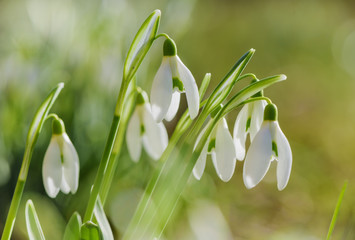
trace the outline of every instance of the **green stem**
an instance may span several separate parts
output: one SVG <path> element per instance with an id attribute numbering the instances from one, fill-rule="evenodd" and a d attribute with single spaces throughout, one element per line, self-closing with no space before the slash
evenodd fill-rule
<path id="1" fill-rule="evenodd" d="M 97 199 L 99 196 L 100 191 L 103 181 L 104 176 L 105 178 L 106 171 L 111 155 L 114 144 L 117 134 L 120 123 L 120 118 L 122 111 L 124 103 L 124 99 L 126 94 L 127 89 L 127 85 L 125 83 L 125 79 L 123 79 L 121 88 L 119 94 L 111 127 L 108 138 L 106 143 L 105 148 L 99 167 L 93 186 L 89 199 L 83 222 L 91 221 L 93 216 L 94 209 Z"/>
<path id="2" fill-rule="evenodd" d="M 136 82 L 135 77 L 129 87 L 126 94 L 127 96 L 124 101 L 125 103 L 125 108 L 122 112 L 121 118 L 121 122 L 118 128 L 117 136 L 114 142 L 112 153 L 110 157 L 105 175 L 103 176 L 103 180 L 99 194 L 102 204 L 104 207 L 115 173 L 116 168 L 117 170 L 118 161 L 118 157 L 120 154 L 126 131 L 129 120 L 132 113 L 134 109 L 136 100 L 137 93 L 136 86 Z"/>
<path id="3" fill-rule="evenodd" d="M 115 115 L 112 122 L 110 131 L 109 136 L 107 140 L 105 148 L 99 167 L 93 186 L 90 196 L 87 208 L 85 214 L 83 222 L 86 222 L 91 220 L 93 215 L 94 208 L 97 200 L 105 172 L 112 150 L 113 145 L 116 135 L 120 121 L 120 117 Z"/>
<path id="4" fill-rule="evenodd" d="M 45 121 L 51 118 L 58 120 L 59 118 L 57 114 L 51 113 L 49 114 L 48 114 L 45 120 Z"/>
<path id="5" fill-rule="evenodd" d="M 244 104 L 252 102 L 257 101 L 265 100 L 268 104 L 271 104 L 272 103 L 271 99 L 270 99 L 267 97 L 252 97 L 242 102 L 240 105 L 244 105 Z"/>
<path id="6" fill-rule="evenodd" d="M 156 40 L 161 37 L 165 37 L 167 39 L 171 39 L 168 34 L 164 33 L 160 33 L 162 34 L 155 35 L 157 36 L 153 39 Z"/>
<path id="7" fill-rule="evenodd" d="M 256 75 L 252 73 L 246 73 L 248 74 L 243 74 L 243 75 L 239 77 L 237 81 L 238 81 L 245 78 L 251 77 L 253 79 L 257 79 Z"/>
<path id="8" fill-rule="evenodd" d="M 1 240 L 10 240 L 12 232 L 15 222 L 17 213 L 20 203 L 25 184 L 25 181 L 19 180 L 18 179 L 16 186 L 12 201 L 10 207 L 7 219 L 5 225 Z"/>
<path id="9" fill-rule="evenodd" d="M 119 127 L 113 150 L 108 163 L 106 173 L 103 180 L 99 195 L 100 195 L 101 200 L 103 205 L 105 204 L 114 176 L 114 174 L 118 164 L 118 157 L 120 153 L 124 139 L 125 129 L 127 125 L 128 124 L 126 124 L 122 122 Z"/>
<path id="10" fill-rule="evenodd" d="M 31 146 L 30 146 L 26 148 L 19 176 L 16 184 L 15 191 L 13 196 L 8 214 L 5 225 L 1 240 L 10 240 L 14 225 L 16 218 L 17 213 L 21 200 L 28 173 L 29 168 L 32 154 L 33 146 L 32 144 Z"/>

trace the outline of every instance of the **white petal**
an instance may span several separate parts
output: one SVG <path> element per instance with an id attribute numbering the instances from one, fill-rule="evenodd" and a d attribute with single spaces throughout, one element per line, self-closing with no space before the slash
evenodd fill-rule
<path id="1" fill-rule="evenodd" d="M 187 102 L 189 110 L 189 114 L 191 118 L 192 119 L 193 119 L 198 115 L 199 109 L 199 104 L 200 102 L 198 88 L 195 80 L 192 74 L 188 68 L 184 65 L 178 56 L 175 56 L 177 63 L 177 67 L 179 75 L 179 78 L 182 82 L 184 86 L 186 94 Z"/>
<path id="2" fill-rule="evenodd" d="M 205 144 L 205 145 L 193 169 L 193 173 L 194 177 L 198 180 L 200 180 L 204 172 L 205 167 L 206 163 L 207 153 L 208 148 L 208 144 Z"/>
<path id="3" fill-rule="evenodd" d="M 251 123 L 249 133 L 250 131 L 250 137 L 251 141 L 252 141 L 259 130 L 263 121 L 264 109 L 267 104 L 268 103 L 264 100 L 260 100 L 262 101 L 257 101 L 249 104 L 253 104 L 252 113 Z"/>
<path id="4" fill-rule="evenodd" d="M 154 119 L 152 113 L 150 112 L 150 108 L 149 104 L 144 104 L 143 120 L 145 129 L 145 132 L 143 136 L 143 144 L 147 153 L 155 160 L 158 160 L 161 156 L 167 146 L 168 142 L 168 136 L 165 127 L 163 123 L 157 123 Z"/>
<path id="5" fill-rule="evenodd" d="M 47 193 L 51 198 L 55 198 L 58 193 L 59 192 L 61 183 L 62 175 L 61 154 L 58 142 L 58 136 L 54 135 L 51 139 L 50 143 L 44 157 L 43 165 L 42 169 L 43 179 L 44 186 Z"/>
<path id="6" fill-rule="evenodd" d="M 247 121 L 248 117 L 248 104 L 245 104 L 239 113 L 236 119 L 234 127 L 233 136 L 237 157 L 238 160 L 244 160 L 245 154 L 245 144 L 247 135 L 246 126 Z"/>
<path id="7" fill-rule="evenodd" d="M 275 122 L 276 128 L 275 126 L 276 132 L 276 143 L 278 151 L 277 164 L 277 176 L 278 188 L 281 192 L 286 186 L 288 182 L 290 176 L 292 164 L 292 155 L 291 148 L 287 139 L 280 128 L 278 122 Z"/>
<path id="8" fill-rule="evenodd" d="M 215 147 L 216 161 L 216 165 L 215 165 L 217 173 L 221 179 L 226 182 L 230 180 L 233 175 L 235 169 L 236 161 L 236 152 L 234 143 L 231 135 L 228 129 L 228 127 L 225 117 L 217 124 L 216 137 Z"/>
<path id="9" fill-rule="evenodd" d="M 243 178 L 245 186 L 249 189 L 257 185 L 263 178 L 267 172 L 269 168 L 271 162 L 272 154 L 272 136 L 270 130 L 270 121 L 264 121 L 259 131 L 256 135 L 253 141 L 250 146 L 246 156 L 243 171 Z"/>
<path id="10" fill-rule="evenodd" d="M 175 116 L 178 110 L 180 102 L 180 93 L 177 91 L 176 91 L 172 94 L 172 98 L 171 103 L 169 107 L 168 111 L 165 117 L 165 118 L 167 121 L 171 121 Z"/>
<path id="11" fill-rule="evenodd" d="M 60 187 L 60 189 L 64 194 L 68 194 L 70 191 L 70 187 L 68 183 L 65 179 L 64 170 L 62 165 L 62 171 L 61 169 L 62 175 L 62 179 Z"/>
<path id="12" fill-rule="evenodd" d="M 74 146 L 73 145 L 66 133 L 62 133 L 64 134 L 62 135 L 64 140 L 63 145 L 63 162 L 62 167 L 63 165 L 63 171 L 62 186 L 65 185 L 69 188 L 70 192 L 74 194 L 77 191 L 79 182 L 79 158 Z M 63 188 L 61 186 L 61 190 L 64 192 Z"/>
<path id="13" fill-rule="evenodd" d="M 141 150 L 142 146 L 141 139 L 141 124 L 139 116 L 139 109 L 143 107 L 137 106 L 131 117 L 130 121 L 127 127 L 126 134 L 126 140 L 128 151 L 131 157 L 134 162 L 138 162 L 141 155 Z"/>
<path id="14" fill-rule="evenodd" d="M 154 117 L 157 122 L 161 122 L 164 118 L 168 111 L 171 101 L 173 89 L 172 75 L 171 71 L 170 62 L 170 57 L 163 57 L 162 63 L 154 79 L 152 84 L 151 93 L 150 97 L 152 106 L 152 113 Z"/>

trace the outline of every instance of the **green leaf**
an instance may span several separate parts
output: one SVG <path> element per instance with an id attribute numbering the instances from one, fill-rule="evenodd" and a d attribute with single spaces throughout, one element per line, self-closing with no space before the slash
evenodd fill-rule
<path id="1" fill-rule="evenodd" d="M 144 22 L 138 31 L 131 45 L 126 58 L 124 66 L 124 81 L 130 81 L 135 74 L 139 66 L 143 60 L 146 54 L 150 48 L 154 40 L 159 27 L 160 18 L 161 14 L 160 10 L 156 10 L 149 15 L 149 16 Z"/>
<path id="2" fill-rule="evenodd" d="M 39 220 L 35 209 L 33 204 L 32 200 L 28 200 L 26 204 L 25 214 L 26 216 L 26 223 L 28 235 L 30 240 L 36 240 L 45 239 Z"/>
<path id="3" fill-rule="evenodd" d="M 81 236 L 81 229 L 82 221 L 80 215 L 76 212 L 74 212 L 67 225 L 65 230 L 63 240 L 80 240 Z"/>
<path id="4" fill-rule="evenodd" d="M 202 81 L 201 85 L 199 89 L 199 90 L 200 99 L 201 101 L 204 96 L 209 85 L 211 78 L 211 73 L 206 73 Z"/>
<path id="5" fill-rule="evenodd" d="M 53 104 L 57 98 L 64 86 L 64 83 L 59 83 L 56 88 L 53 89 L 41 105 L 37 111 L 30 126 L 30 128 L 27 137 L 26 148 L 26 152 L 30 153 L 33 147 L 42 128 L 44 122 Z M 28 166 L 22 166 L 19 178 L 22 180 L 26 179 Z M 29 165 L 29 162 L 24 163 Z"/>
<path id="6" fill-rule="evenodd" d="M 102 240 L 104 239 L 100 230 L 98 226 L 92 222 L 90 221 L 82 225 L 81 230 L 81 240 Z"/>
<path id="7" fill-rule="evenodd" d="M 325 239 L 330 240 L 331 238 L 331 236 L 335 226 L 337 219 L 337 218 L 339 214 L 341 204 L 343 200 L 344 195 L 347 187 L 347 181 L 345 181 L 345 182 L 342 189 L 340 194 L 338 198 L 338 201 L 334 210 L 333 216 L 330 224 L 327 236 L 327 238 Z"/>
<path id="8" fill-rule="evenodd" d="M 208 108 L 208 112 L 213 111 L 215 107 L 219 106 L 226 98 L 228 96 L 243 70 L 244 70 L 246 66 L 255 52 L 255 49 L 251 49 L 243 55 L 232 68 L 218 85 L 210 96 L 206 105 Z"/>
<path id="9" fill-rule="evenodd" d="M 225 106 L 223 112 L 222 116 L 223 116 L 237 107 L 244 101 L 252 96 L 258 92 L 266 88 L 275 83 L 286 80 L 287 78 L 285 75 L 281 74 L 265 78 L 257 82 L 251 84 L 246 87 L 240 91 L 229 100 Z"/>
<path id="10" fill-rule="evenodd" d="M 108 240 L 114 240 L 113 234 L 111 228 L 104 211 L 100 198 L 98 198 L 96 202 L 94 210 L 94 214 L 100 228 L 101 232 L 103 236 L 103 239 Z"/>
<path id="11" fill-rule="evenodd" d="M 59 83 L 50 93 L 37 111 L 30 126 L 30 129 L 28 133 L 27 140 L 28 143 L 33 142 L 37 134 L 41 131 L 43 123 L 49 111 L 60 92 L 64 86 L 64 83 Z"/>

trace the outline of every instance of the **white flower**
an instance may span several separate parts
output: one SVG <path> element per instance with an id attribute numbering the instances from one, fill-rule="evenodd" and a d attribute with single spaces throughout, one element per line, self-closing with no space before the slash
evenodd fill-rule
<path id="1" fill-rule="evenodd" d="M 47 193 L 51 198 L 55 198 L 60 190 L 67 195 L 70 191 L 73 195 L 77 191 L 79 179 L 79 160 L 78 155 L 73 145 L 65 131 L 63 122 L 59 119 L 55 119 L 53 122 L 53 134 L 49 145 L 44 157 L 42 172 L 43 176 L 43 181 L 45 189 Z"/>
<path id="2" fill-rule="evenodd" d="M 277 119 L 277 107 L 273 104 L 269 104 L 265 107 L 264 116 L 264 120 L 260 129 L 250 146 L 246 156 L 243 172 L 244 185 L 249 189 L 254 187 L 261 181 L 268 171 L 271 161 L 277 160 L 277 186 L 280 191 L 284 189 L 288 182 L 290 175 L 292 163 L 292 152 L 288 141 L 279 126 Z"/>
<path id="3" fill-rule="evenodd" d="M 154 118 L 151 112 L 151 107 L 147 100 L 147 94 L 144 92 L 140 92 L 137 97 L 137 103 L 135 111 L 133 113 L 127 128 L 126 136 L 126 140 L 129 153 L 133 161 L 138 162 L 141 155 L 142 143 L 144 147 L 149 156 L 155 160 L 158 160 L 161 156 L 168 144 L 168 137 L 166 129 L 162 122 L 157 123 Z"/>
<path id="4" fill-rule="evenodd" d="M 234 172 L 236 163 L 236 152 L 232 137 L 228 129 L 228 126 L 225 118 L 222 118 L 217 124 L 217 125 L 209 137 L 199 157 L 193 170 L 194 177 L 199 180 L 202 176 L 205 168 L 206 163 L 207 153 L 211 154 L 213 164 L 220 179 L 226 182 L 230 180 Z M 207 125 L 201 132 L 197 139 L 197 144 L 207 128 Z"/>
<path id="5" fill-rule="evenodd" d="M 182 62 L 176 53 L 176 48 L 175 43 L 169 39 L 164 42 L 164 54 L 162 63 L 153 81 L 151 91 L 151 95 L 152 113 L 157 122 L 161 122 L 164 118 L 168 121 L 172 120 L 176 114 L 180 103 L 180 93 L 186 92 L 186 95 L 190 118 L 194 119 L 198 115 L 199 109 L 199 95 L 197 85 L 193 76 L 190 71 Z"/>
<path id="6" fill-rule="evenodd" d="M 242 161 L 245 156 L 245 144 L 248 132 L 250 135 L 250 140 L 252 141 L 262 125 L 264 109 L 267 104 L 266 100 L 262 100 L 248 103 L 244 105 L 242 109 L 239 113 L 236 119 L 234 127 L 233 137 L 236 148 L 237 154 L 237 159 Z"/>

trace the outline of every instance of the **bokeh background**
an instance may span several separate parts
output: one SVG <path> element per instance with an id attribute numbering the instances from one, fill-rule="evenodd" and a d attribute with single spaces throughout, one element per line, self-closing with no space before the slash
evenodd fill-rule
<path id="1" fill-rule="evenodd" d="M 29 198 L 34 200 L 47 239 L 61 239 L 66 222 L 75 209 L 83 214 L 88 196 L 104 146 L 119 89 L 124 59 L 135 33 L 148 14 L 155 9 L 162 9 L 160 32 L 166 32 L 176 41 L 180 57 L 193 73 L 199 85 L 206 71 L 212 73 L 210 92 L 242 54 L 252 47 L 257 51 L 245 72 L 255 73 L 259 78 L 281 73 L 288 75 L 288 80 L 269 88 L 264 92 L 279 107 L 279 122 L 292 147 L 294 159 L 290 182 L 284 191 L 278 192 L 274 164 L 262 183 L 250 191 L 245 188 L 242 181 L 242 163 L 238 162 L 235 174 L 229 183 L 220 182 L 209 159 L 202 181 L 191 179 L 164 234 L 165 239 L 325 239 L 340 190 L 346 179 L 348 186 L 332 239 L 355 239 L 355 173 L 355 106 L 355 2 L 346 0 L 252 1 L 213 0 L 180 1 L 74 0 L 0 0 L 0 232 L 3 227 L 21 164 L 28 127 L 36 110 L 49 91 L 61 80 L 67 85 L 52 110 L 65 120 L 67 131 L 79 153 L 81 169 L 79 192 L 75 195 L 60 195 L 55 199 L 47 198 L 42 184 L 41 165 L 51 134 L 50 124 L 46 124 L 38 140 L 32 161 L 22 203 Z M 145 153 L 137 165 L 131 161 L 124 145 L 114 183 L 105 209 L 117 239 L 121 236 L 156 165 Z M 155 43 L 138 72 L 137 78 L 140 86 L 149 92 L 152 80 L 160 64 L 162 53 L 162 39 Z M 22 205 L 15 226 L 13 239 L 27 239 Z M 232 132 L 237 110 L 228 116 L 229 127 Z M 167 124 L 169 134 L 173 131 L 176 120 Z M 183 104 L 180 108 L 180 114 L 187 106 Z"/>

